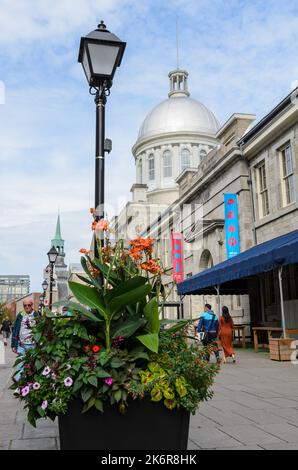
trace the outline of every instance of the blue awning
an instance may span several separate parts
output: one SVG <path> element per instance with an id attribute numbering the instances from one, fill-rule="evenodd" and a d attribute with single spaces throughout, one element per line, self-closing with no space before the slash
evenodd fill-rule
<path id="1" fill-rule="evenodd" d="M 216 286 L 220 285 L 220 293 L 224 295 L 227 294 L 245 294 L 248 290 L 247 278 L 261 273 L 271 271 L 279 266 L 283 266 L 298 263 L 298 229 L 285 235 L 273 239 L 253 247 L 230 259 L 216 265 L 177 284 L 177 290 L 179 295 L 202 294 L 216 294 Z"/>

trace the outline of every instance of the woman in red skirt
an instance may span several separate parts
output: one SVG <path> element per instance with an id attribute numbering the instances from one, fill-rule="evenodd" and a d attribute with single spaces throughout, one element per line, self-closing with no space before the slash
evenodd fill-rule
<path id="1" fill-rule="evenodd" d="M 226 357 L 232 357 L 234 362 L 236 361 L 233 346 L 233 333 L 234 325 L 233 320 L 229 312 L 229 310 L 226 306 L 222 306 L 222 315 L 219 319 L 219 338 L 221 342 L 224 355 L 224 363 Z"/>

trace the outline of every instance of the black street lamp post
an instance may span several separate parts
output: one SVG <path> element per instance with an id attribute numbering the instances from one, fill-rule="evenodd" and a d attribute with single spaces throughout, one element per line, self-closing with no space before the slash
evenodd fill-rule
<path id="1" fill-rule="evenodd" d="M 42 284 L 43 291 L 42 300 L 42 309 L 44 306 L 45 302 L 46 292 L 48 287 L 48 283 L 47 280 L 44 280 Z"/>
<path id="2" fill-rule="evenodd" d="M 95 209 L 94 218 L 97 221 L 104 217 L 104 196 L 105 164 L 105 151 L 110 151 L 111 142 L 105 139 L 105 110 L 106 98 L 109 94 L 116 68 L 120 66 L 126 44 L 116 36 L 106 29 L 105 22 L 101 21 L 97 28 L 86 36 L 81 38 L 78 60 L 82 65 L 84 71 L 89 85 L 89 93 L 95 96 L 96 112 L 95 178 Z"/>
<path id="3" fill-rule="evenodd" d="M 53 276 L 53 272 L 55 263 L 57 259 L 59 253 L 58 252 L 54 246 L 52 246 L 52 247 L 47 254 L 48 256 L 50 267 L 50 283 L 49 302 L 49 309 L 53 308 L 52 307 L 53 281 L 54 281 Z"/>

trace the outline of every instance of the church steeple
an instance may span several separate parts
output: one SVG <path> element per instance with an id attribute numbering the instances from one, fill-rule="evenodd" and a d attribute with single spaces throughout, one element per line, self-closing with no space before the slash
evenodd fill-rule
<path id="1" fill-rule="evenodd" d="M 64 249 L 64 240 L 63 240 L 61 235 L 60 218 L 60 214 L 58 214 L 57 222 L 56 225 L 56 229 L 54 237 L 51 242 L 52 244 L 57 250 L 59 254 L 59 256 L 65 256 Z"/>
<path id="2" fill-rule="evenodd" d="M 170 82 L 170 91 L 168 95 L 170 99 L 170 97 L 189 96 L 190 94 L 188 90 L 188 82 L 187 84 L 188 76 L 188 72 L 184 70 L 181 70 L 177 68 L 176 70 L 170 72 L 168 76 L 169 76 Z"/>

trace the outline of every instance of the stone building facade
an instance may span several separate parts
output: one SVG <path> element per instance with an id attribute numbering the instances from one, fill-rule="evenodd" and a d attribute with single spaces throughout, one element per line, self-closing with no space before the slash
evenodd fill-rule
<path id="1" fill-rule="evenodd" d="M 248 166 L 237 143 L 256 116 L 237 113 L 231 116 L 227 122 L 217 131 L 218 147 L 208 153 L 197 169 L 185 169 L 178 177 L 176 181 L 179 186 L 179 197 L 162 217 L 159 224 L 154 223 L 146 233 L 157 240 L 158 252 L 164 266 L 168 271 L 167 285 L 171 286 L 171 232 L 182 232 L 184 241 L 184 279 L 225 260 L 226 256 L 224 225 L 224 193 L 236 193 L 238 198 L 240 242 L 242 252 L 253 245 L 252 213 Z M 250 319 L 248 296 L 223 296 L 220 303 L 229 307 L 236 323 L 249 323 Z M 195 317 L 201 313 L 205 302 L 210 302 L 214 310 L 218 310 L 216 290 L 213 296 L 190 296 L 184 299 L 185 315 Z M 177 296 L 173 288 L 170 300 L 177 300 Z"/>
<path id="2" fill-rule="evenodd" d="M 256 125 L 240 139 L 238 143 L 249 169 L 251 179 L 252 199 L 252 210 L 253 214 L 252 223 L 255 244 L 258 244 L 298 229 L 298 88 L 296 88 Z M 271 272 L 259 277 L 259 281 L 251 293 L 251 298 L 255 308 L 254 314 L 256 321 L 278 323 L 280 318 L 280 303 L 277 272 Z M 283 277 L 286 323 L 288 327 L 297 327 L 298 295 L 298 265 L 293 265 L 284 268 Z"/>

